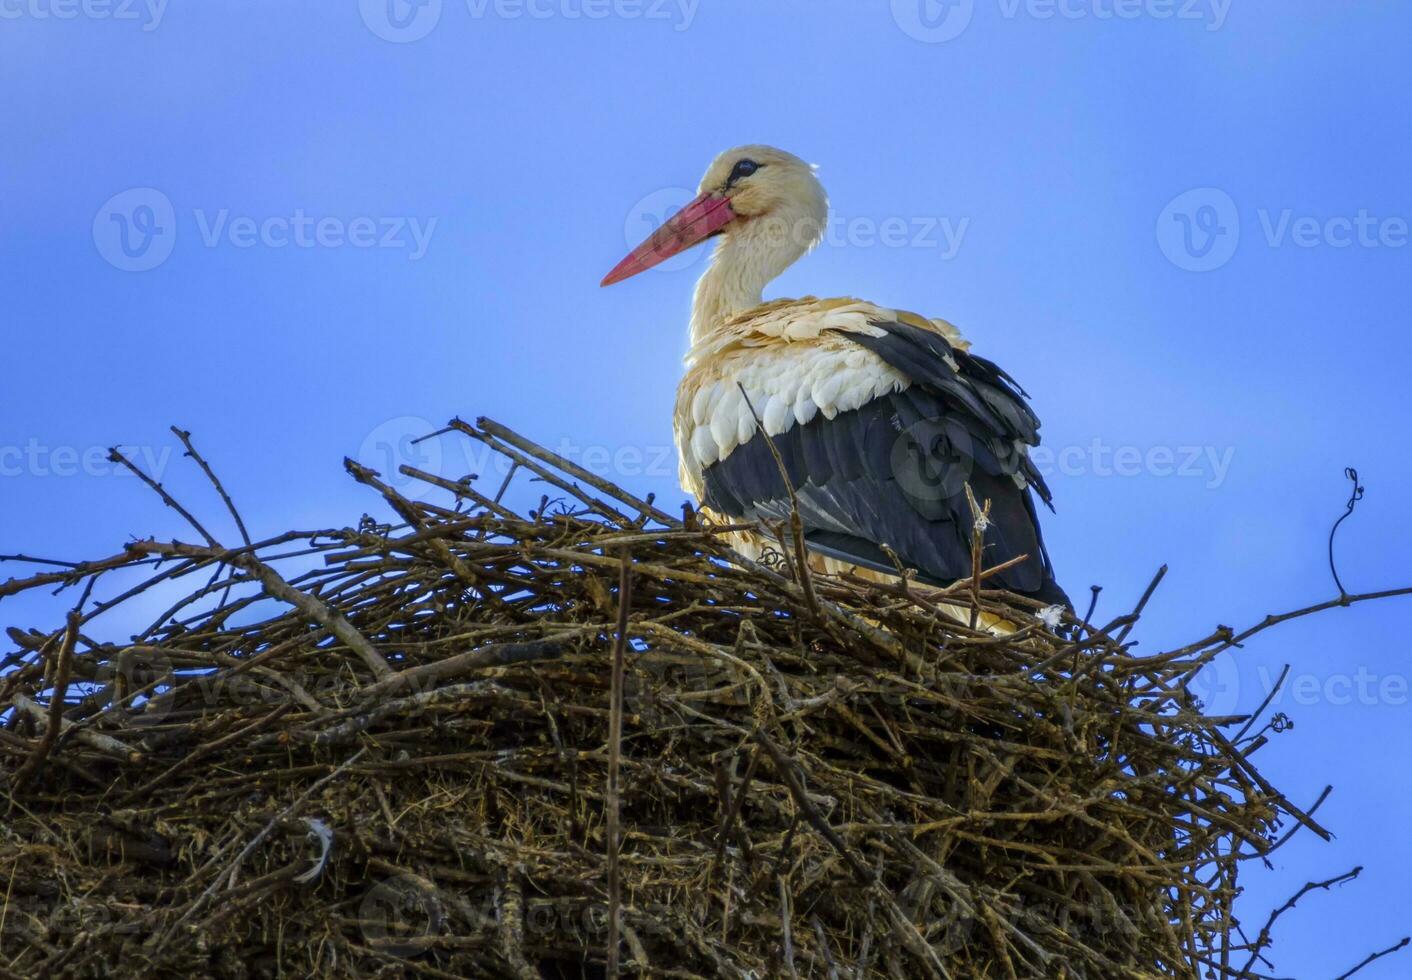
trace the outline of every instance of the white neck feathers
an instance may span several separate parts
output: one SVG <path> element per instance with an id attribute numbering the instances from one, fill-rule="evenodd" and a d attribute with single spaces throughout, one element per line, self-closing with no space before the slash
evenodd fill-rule
<path id="1" fill-rule="evenodd" d="M 708 268 L 698 282 L 695 290 L 691 323 L 691 342 L 695 344 L 706 338 L 732 315 L 761 304 L 763 288 L 822 240 L 824 218 L 810 209 L 785 209 L 745 220 L 727 230 L 715 249 Z"/>

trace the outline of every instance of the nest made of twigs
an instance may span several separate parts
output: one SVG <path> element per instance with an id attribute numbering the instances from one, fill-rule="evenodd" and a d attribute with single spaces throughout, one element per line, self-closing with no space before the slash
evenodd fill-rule
<path id="1" fill-rule="evenodd" d="M 452 427 L 498 450 L 563 497 L 522 516 L 463 482 L 410 472 L 456 494 L 455 509 L 412 501 L 354 462 L 348 470 L 387 499 L 397 523 L 287 535 L 234 547 L 219 543 L 194 519 L 190 541 L 138 540 L 113 557 L 0 583 L 0 597 L 47 584 L 84 592 L 66 624 L 48 632 L 14 630 L 0 685 L 1 867 L 7 870 L 0 964 L 14 976 L 585 976 L 611 969 L 651 977 L 1248 977 L 1269 934 L 1242 935 L 1233 914 L 1238 868 L 1302 825 L 1324 832 L 1259 776 L 1248 756 L 1263 740 L 1200 712 L 1185 682 L 1236 638 L 1220 631 L 1178 652 L 1139 658 L 1124 642 L 1135 618 L 1054 632 L 1020 601 L 969 582 L 948 600 L 1006 612 L 1019 631 L 1003 638 L 950 619 L 917 589 L 807 576 L 786 545 L 773 569 L 734 557 L 718 530 L 673 517 L 486 420 Z M 169 582 L 192 582 L 189 595 L 129 642 L 102 642 L 87 624 L 119 603 Z M 122 572 L 142 579 L 101 602 L 91 590 Z"/>

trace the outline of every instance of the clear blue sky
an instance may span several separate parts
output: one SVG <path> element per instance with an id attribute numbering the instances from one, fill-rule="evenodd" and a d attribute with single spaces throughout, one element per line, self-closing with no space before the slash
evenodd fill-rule
<path id="1" fill-rule="evenodd" d="M 1076 599 L 1105 584 L 1100 616 L 1118 615 L 1165 561 L 1172 569 L 1140 634 L 1149 651 L 1331 596 L 1324 535 L 1348 495 L 1342 467 L 1359 466 L 1369 495 L 1340 536 L 1340 568 L 1352 592 L 1412 584 L 1411 471 L 1403 430 L 1409 415 L 1412 171 L 1412 7 L 1404 3 L 1189 0 L 774 0 L 479 0 L 326 2 L 0 0 L 0 179 L 4 190 L 0 248 L 6 366 L 0 394 L 0 549 L 79 559 L 115 549 L 127 535 L 183 531 L 132 479 L 114 476 L 96 451 L 116 441 L 148 454 L 176 490 L 203 493 L 171 450 L 168 423 L 193 428 L 259 533 L 352 520 L 378 503 L 341 473 L 345 453 L 375 465 L 418 421 L 490 414 L 640 490 L 678 501 L 669 422 L 697 258 L 602 292 L 596 282 L 694 184 L 714 152 L 739 142 L 772 142 L 818 163 L 839 219 L 828 244 L 787 273 L 774 294 L 850 294 L 951 319 L 1026 385 L 1042 418 L 1058 512 L 1046 527 L 1061 579 Z M 1257 757 L 1270 778 L 1304 804 L 1335 783 L 1321 817 L 1339 836 L 1331 846 L 1306 836 L 1280 852 L 1272 873 L 1249 867 L 1246 918 L 1253 925 L 1304 881 L 1367 865 L 1357 884 L 1307 898 L 1277 931 L 1280 974 L 1327 978 L 1409 931 L 1409 601 L 1392 600 L 1282 627 L 1220 664 L 1207 687 L 1222 708 L 1253 708 L 1284 662 L 1298 679 L 1279 704 L 1297 723 Z M 26 598 L 0 608 L 3 623 L 54 623 L 54 608 Z M 479 464 L 449 440 L 421 462 L 455 476 Z M 1412 970 L 1405 956 L 1363 974 L 1391 979 Z"/>

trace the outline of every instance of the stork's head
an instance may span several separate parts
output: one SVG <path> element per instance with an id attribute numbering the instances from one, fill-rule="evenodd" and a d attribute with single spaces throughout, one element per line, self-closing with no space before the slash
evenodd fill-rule
<path id="1" fill-rule="evenodd" d="M 764 145 L 746 145 L 723 152 L 713 161 L 702 180 L 698 195 L 618 264 L 601 282 L 605 286 L 625 280 L 707 239 L 720 235 L 750 252 L 767 265 L 780 267 L 770 271 L 776 274 L 821 240 L 827 217 L 827 197 L 811 166 L 790 153 Z"/>

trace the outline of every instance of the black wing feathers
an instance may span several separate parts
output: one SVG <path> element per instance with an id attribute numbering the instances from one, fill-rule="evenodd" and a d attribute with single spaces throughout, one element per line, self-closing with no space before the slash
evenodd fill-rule
<path id="1" fill-rule="evenodd" d="M 910 386 L 828 420 L 821 414 L 772 438 L 796 492 L 810 547 L 833 557 L 886 572 L 894 567 L 879 545 L 886 544 L 927 581 L 942 585 L 970 575 L 970 513 L 964 488 L 968 482 L 978 499 L 991 501 L 990 527 L 985 532 L 985 564 L 993 566 L 1025 554 L 1029 558 L 997 576 L 1002 587 L 1050 602 L 1069 604 L 1056 582 L 1041 537 L 1029 486 L 1048 504 L 1049 491 L 1021 448 L 1038 443 L 1038 422 L 1017 382 L 990 361 L 952 348 L 940 334 L 901 323 L 881 323 L 885 336 L 842 335 L 870 350 L 912 381 Z M 766 440 L 756 436 L 704 471 L 705 503 L 717 511 L 749 519 L 783 520 L 791 514 L 788 494 Z"/>

